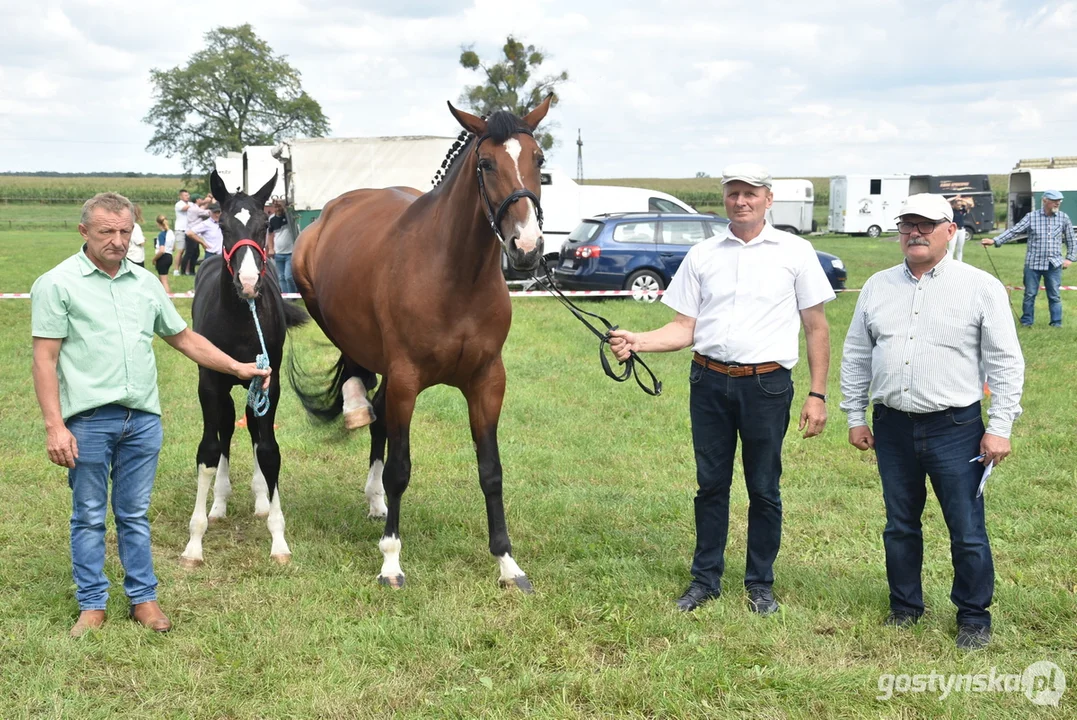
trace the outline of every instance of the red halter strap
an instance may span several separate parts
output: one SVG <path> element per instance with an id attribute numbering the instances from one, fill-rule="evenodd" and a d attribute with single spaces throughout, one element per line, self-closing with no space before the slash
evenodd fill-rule
<path id="1" fill-rule="evenodd" d="M 231 263 L 231 259 L 239 248 L 246 245 L 255 248 L 261 257 L 263 262 L 263 266 L 261 270 L 261 275 L 265 276 L 267 264 L 267 258 L 266 251 L 257 243 L 250 239 L 246 238 L 238 241 L 232 247 L 230 251 L 226 249 L 223 252 L 223 256 L 230 274 L 234 276 L 234 270 Z"/>

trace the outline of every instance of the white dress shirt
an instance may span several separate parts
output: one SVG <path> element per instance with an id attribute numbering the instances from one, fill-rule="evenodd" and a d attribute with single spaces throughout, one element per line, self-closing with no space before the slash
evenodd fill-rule
<path id="1" fill-rule="evenodd" d="M 693 342 L 694 351 L 721 362 L 751 364 L 777 362 L 786 368 L 792 368 L 798 360 L 799 351 L 800 311 L 833 300 L 835 296 L 811 243 L 795 235 L 776 229 L 768 222 L 759 236 L 747 243 L 736 238 L 727 228 L 717 235 L 701 242 L 690 249 L 663 296 L 663 302 L 678 312 L 696 319 Z"/>
<path id="2" fill-rule="evenodd" d="M 970 265 L 945 258 L 917 281 L 905 263 L 875 274 L 864 284 L 844 345 L 841 369 L 842 408 L 848 415 L 849 428 L 867 425 L 865 412 L 869 403 L 881 403 L 893 409 L 913 413 L 927 413 L 969 405 L 982 399 L 985 379 L 992 393 L 987 432 L 1008 439 L 1014 422 L 1021 413 L 1020 400 L 1024 375 L 1024 362 L 1006 290 L 996 278 Z"/>

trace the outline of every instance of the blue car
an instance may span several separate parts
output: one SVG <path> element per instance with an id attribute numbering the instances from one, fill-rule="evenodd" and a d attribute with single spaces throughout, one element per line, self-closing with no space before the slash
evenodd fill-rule
<path id="1" fill-rule="evenodd" d="M 553 278 L 559 287 L 568 290 L 630 290 L 637 301 L 654 302 L 667 286 L 692 245 L 723 231 L 729 220 L 715 215 L 683 213 L 619 213 L 585 220 L 568 237 L 552 270 Z M 847 274 L 842 261 L 834 255 L 817 251 L 819 261 L 834 290 L 844 290 Z"/>

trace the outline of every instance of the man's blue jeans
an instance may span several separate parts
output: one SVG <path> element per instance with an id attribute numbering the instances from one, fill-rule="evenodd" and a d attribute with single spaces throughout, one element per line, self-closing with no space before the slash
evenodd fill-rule
<path id="1" fill-rule="evenodd" d="M 73 510 L 70 523 L 73 573 L 80 610 L 103 610 L 106 606 L 109 583 L 104 573 L 105 553 L 105 523 L 108 499 L 108 479 L 112 480 L 112 504 L 117 533 L 119 556 L 125 571 L 124 588 L 131 605 L 156 600 L 157 579 L 154 573 L 150 544 L 150 530 L 147 515 L 163 435 L 160 416 L 116 405 L 107 405 L 71 417 L 66 423 L 77 442 L 78 458 L 73 469 L 69 469 L 69 484 L 72 490 Z"/>
<path id="2" fill-rule="evenodd" d="M 292 253 L 281 254 L 277 253 L 274 257 L 277 270 L 277 274 L 282 293 L 297 293 L 298 291 L 294 281 L 292 270 Z"/>
<path id="3" fill-rule="evenodd" d="M 1032 325 L 1034 321 L 1034 310 L 1035 302 L 1039 289 L 1041 276 L 1045 287 L 1049 307 L 1050 325 L 1058 327 L 1062 326 L 1062 308 L 1060 292 L 1062 270 L 1060 266 L 1046 270 L 1035 270 L 1025 267 L 1024 272 L 1024 288 L 1023 310 L 1020 322 L 1024 325 Z"/>
<path id="4" fill-rule="evenodd" d="M 791 372 L 784 368 L 766 374 L 733 378 L 693 362 L 690 374 L 690 407 L 698 486 L 695 502 L 696 546 L 691 570 L 694 580 L 712 591 L 720 591 L 729 521 L 729 499 L 738 434 L 742 445 L 742 459 L 749 498 L 745 584 L 773 585 L 773 564 L 780 548 L 782 511 L 779 483 L 782 470 L 781 453 L 783 440 L 788 427 L 793 390 Z"/>
<path id="5" fill-rule="evenodd" d="M 879 404 L 873 407 L 875 449 L 882 483 L 887 520 L 883 535 L 891 611 L 920 615 L 924 610 L 921 581 L 923 546 L 921 519 L 926 500 L 925 475 L 929 477 L 949 531 L 951 555 L 954 572 L 951 599 L 957 608 L 958 623 L 991 626 L 991 616 L 987 609 L 993 600 L 994 567 L 985 524 L 983 497 L 975 497 L 985 466 L 969 460 L 980 454 L 980 443 L 985 431 L 978 402 L 972 406 L 919 415 L 897 411 Z"/>

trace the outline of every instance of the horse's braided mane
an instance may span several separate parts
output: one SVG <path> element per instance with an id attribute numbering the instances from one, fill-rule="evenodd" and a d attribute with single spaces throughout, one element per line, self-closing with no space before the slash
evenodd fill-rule
<path id="1" fill-rule="evenodd" d="M 483 115 L 482 119 L 487 120 L 487 128 L 485 137 L 498 144 L 505 143 L 513 134 L 522 133 L 531 134 L 531 130 L 515 115 L 508 111 L 500 110 L 487 117 Z M 463 154 L 463 150 L 476 137 L 466 130 L 461 132 L 447 153 L 440 167 L 436 172 L 432 182 L 433 187 L 439 186 L 447 177 L 456 160 Z"/>

